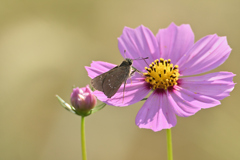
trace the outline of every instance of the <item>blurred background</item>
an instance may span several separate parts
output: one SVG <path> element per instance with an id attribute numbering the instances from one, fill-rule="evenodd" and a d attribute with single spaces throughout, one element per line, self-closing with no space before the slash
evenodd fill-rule
<path id="1" fill-rule="evenodd" d="M 184 23 L 190 24 L 195 34 L 195 41 L 207 35 L 216 33 L 221 36 L 227 36 L 228 42 L 233 50 L 228 60 L 214 71 L 230 71 L 239 75 L 240 41 L 240 22 L 239 18 L 240 12 L 240 1 L 234 0 L 193 1 L 189 0 L 177 1 L 171 0 L 129 1 L 125 0 L 119 1 L 96 1 L 70 0 L 66 1 L 46 0 L 37 1 L 27 0 L 0 0 L 0 91 L 1 103 L 0 122 L 0 160 L 50 160 L 54 159 L 63 160 L 67 159 L 76 160 L 81 159 L 80 131 L 80 117 L 68 112 L 60 106 L 55 96 L 57 94 L 68 102 L 71 94 L 73 85 L 82 87 L 91 82 L 83 66 L 89 66 L 92 60 L 98 60 L 110 62 L 119 65 L 123 59 L 118 51 L 117 39 L 122 33 L 124 26 L 134 28 L 142 24 L 151 29 L 155 35 L 160 28 L 166 28 L 172 21 L 179 25 Z M 86 131 L 88 160 L 126 160 L 167 159 L 166 146 L 166 131 L 154 132 L 150 130 L 140 129 L 135 125 L 135 117 L 143 102 L 123 108 L 107 106 L 101 111 L 91 116 L 86 118 Z M 238 98 L 240 91 L 237 85 L 230 96 L 221 101 L 222 105 L 206 110 L 202 110 L 192 117 L 183 118 L 179 117 L 177 125 L 172 129 L 174 158 L 180 160 L 224 160 L 228 159 L 239 160 L 240 140 L 239 135 L 240 129 L 239 102 Z M 233 80 L 237 83 L 240 77 L 236 76 Z"/>

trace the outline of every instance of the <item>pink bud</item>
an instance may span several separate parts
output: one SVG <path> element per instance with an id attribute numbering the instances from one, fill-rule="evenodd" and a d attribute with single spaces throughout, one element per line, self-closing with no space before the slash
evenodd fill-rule
<path id="1" fill-rule="evenodd" d="M 73 91 L 71 95 L 71 103 L 74 108 L 75 108 L 76 112 L 80 115 L 86 115 L 90 110 L 94 108 L 97 102 L 97 100 L 95 96 L 91 90 L 88 85 L 86 87 L 80 88 L 77 87 L 73 89 Z"/>

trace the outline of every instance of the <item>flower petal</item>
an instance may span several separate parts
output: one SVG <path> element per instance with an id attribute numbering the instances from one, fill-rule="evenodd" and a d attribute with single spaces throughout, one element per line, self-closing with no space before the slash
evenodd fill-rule
<path id="1" fill-rule="evenodd" d="M 176 125 L 177 121 L 177 120 L 171 105 L 166 95 L 167 94 L 163 92 L 161 93 L 153 92 L 153 95 L 152 93 L 139 111 L 136 117 L 135 123 L 140 127 L 138 128 L 144 128 L 151 129 L 156 132 L 157 131 L 159 131 L 163 129 L 168 129 Z"/>
<path id="2" fill-rule="evenodd" d="M 171 23 L 169 27 L 165 29 L 160 29 L 157 35 L 156 36 L 159 46 L 160 53 L 160 57 L 157 58 L 170 59 L 171 59 L 171 62 L 175 65 L 176 65 L 178 60 L 191 48 L 194 43 L 194 34 L 190 26 L 191 25 L 186 24 L 180 25 L 182 26 L 177 26 L 173 23 Z"/>
<path id="3" fill-rule="evenodd" d="M 159 52 L 156 38 L 153 34 L 148 28 L 142 25 L 134 29 L 126 27 L 125 27 L 122 34 L 118 39 L 118 46 L 119 50 L 123 57 L 127 57 L 132 59 L 142 57 L 148 57 L 148 59 L 146 59 L 147 63 L 150 64 L 157 58 L 159 58 Z M 146 64 L 143 60 L 135 60 L 133 64 L 138 70 L 143 71 Z"/>
<path id="4" fill-rule="evenodd" d="M 188 112 L 192 115 L 194 114 L 201 108 L 203 109 L 213 107 L 218 105 L 221 104 L 220 101 L 217 100 L 207 96 L 195 93 L 180 87 L 181 86 L 174 86 L 174 89 L 171 94 L 172 98 L 173 98 L 180 108 L 186 112 Z"/>
<path id="5" fill-rule="evenodd" d="M 86 71 L 87 69 L 88 75 L 90 78 L 94 78 L 99 75 L 108 71 L 116 66 L 117 65 L 101 61 L 94 61 L 91 63 L 91 67 L 85 66 Z"/>
<path id="6" fill-rule="evenodd" d="M 196 105 L 195 106 L 193 102 L 192 104 L 192 97 L 190 97 L 187 95 L 178 91 L 174 90 L 175 91 L 171 92 L 170 93 L 168 96 L 169 101 L 173 108 L 175 113 L 176 114 L 181 117 L 187 117 L 193 115 L 200 110 L 201 110 L 201 107 Z"/>
<path id="7" fill-rule="evenodd" d="M 233 83 L 233 77 L 236 75 L 230 72 L 215 72 L 217 73 L 212 73 L 201 76 L 192 77 L 188 77 L 179 79 L 180 80 L 180 84 L 179 84 L 181 87 L 191 91 L 195 93 L 205 95 L 213 98 L 219 100 L 221 100 L 226 97 L 229 96 L 230 92 L 233 90 L 235 83 Z"/>
<path id="8" fill-rule="evenodd" d="M 210 35 L 203 38 L 198 41 L 178 62 L 180 74 L 184 76 L 191 75 L 193 75 L 203 73 L 211 70 L 217 67 L 223 63 L 228 57 L 231 51 L 231 49 L 228 44 L 226 38 L 227 37 L 220 37 L 215 34 L 214 35 Z"/>
<path id="9" fill-rule="evenodd" d="M 109 105 L 118 106 L 127 106 L 138 102 L 145 98 L 150 91 L 150 88 L 148 88 L 144 80 L 136 82 L 133 76 L 133 82 L 131 83 L 127 83 L 125 87 L 124 96 L 123 98 L 123 91 L 124 85 L 122 85 L 114 96 L 110 98 L 106 98 L 108 97 L 102 92 L 98 91 L 94 91 L 94 95 L 101 101 Z"/>

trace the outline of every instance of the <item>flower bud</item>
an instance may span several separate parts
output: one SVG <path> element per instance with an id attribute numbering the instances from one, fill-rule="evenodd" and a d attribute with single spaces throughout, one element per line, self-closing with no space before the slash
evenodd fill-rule
<path id="1" fill-rule="evenodd" d="M 95 106 L 97 102 L 97 100 L 95 96 L 91 90 L 88 85 L 86 87 L 80 88 L 77 87 L 73 89 L 73 91 L 71 95 L 71 103 L 74 108 L 76 113 L 79 115 L 83 116 L 87 116 L 87 115 L 91 114 L 91 108 L 92 110 Z"/>

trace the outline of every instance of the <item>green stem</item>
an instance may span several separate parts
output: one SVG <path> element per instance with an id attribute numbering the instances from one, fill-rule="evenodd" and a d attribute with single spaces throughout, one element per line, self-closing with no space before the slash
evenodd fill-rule
<path id="1" fill-rule="evenodd" d="M 85 118 L 83 115 L 81 118 L 81 138 L 82 152 L 82 160 L 87 160 L 86 148 L 85 133 Z"/>
<path id="2" fill-rule="evenodd" d="M 173 160 L 172 144 L 171 130 L 172 129 L 168 129 L 166 130 L 167 132 L 167 148 L 168 160 Z"/>

